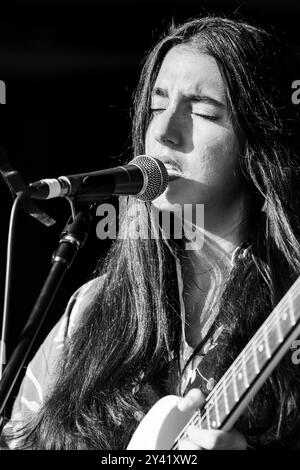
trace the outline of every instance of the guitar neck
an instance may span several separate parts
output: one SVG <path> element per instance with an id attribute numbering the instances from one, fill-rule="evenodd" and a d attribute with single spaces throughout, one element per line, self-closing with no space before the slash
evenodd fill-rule
<path id="1" fill-rule="evenodd" d="M 179 442 L 187 437 L 188 428 L 193 425 L 206 429 L 221 429 L 225 431 L 231 429 L 234 424 L 252 398 L 266 380 L 300 333 L 300 276 L 278 304 L 214 388 L 207 398 L 205 405 L 201 411 L 196 412 L 174 442 L 172 449 L 176 449 Z"/>

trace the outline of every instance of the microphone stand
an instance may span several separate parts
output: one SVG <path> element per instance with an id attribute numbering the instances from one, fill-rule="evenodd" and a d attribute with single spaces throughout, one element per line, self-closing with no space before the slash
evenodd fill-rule
<path id="1" fill-rule="evenodd" d="M 54 297 L 66 271 L 72 263 L 78 251 L 84 245 L 92 223 L 93 218 L 89 210 L 82 212 L 78 212 L 72 222 L 67 224 L 61 235 L 58 248 L 54 253 L 52 257 L 52 266 L 27 322 L 20 336 L 18 344 L 4 370 L 2 378 L 0 382 L 0 433 L 4 424 L 4 418 L 3 414 L 5 406 L 15 383 L 26 360 Z"/>

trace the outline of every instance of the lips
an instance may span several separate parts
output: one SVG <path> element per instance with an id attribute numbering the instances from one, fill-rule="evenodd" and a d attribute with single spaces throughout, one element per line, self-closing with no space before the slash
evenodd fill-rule
<path id="1" fill-rule="evenodd" d="M 167 170 L 168 174 L 175 174 L 180 175 L 182 174 L 181 169 L 177 163 L 177 162 L 170 161 L 166 161 L 164 162 L 163 162 Z"/>
<path id="2" fill-rule="evenodd" d="M 180 170 L 175 166 L 168 163 L 164 163 L 167 170 L 168 175 L 169 179 L 169 181 L 171 181 L 175 179 L 180 178 L 182 175 Z"/>

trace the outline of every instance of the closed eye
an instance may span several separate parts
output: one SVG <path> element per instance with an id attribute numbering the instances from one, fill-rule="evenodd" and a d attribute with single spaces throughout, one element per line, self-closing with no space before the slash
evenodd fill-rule
<path id="1" fill-rule="evenodd" d="M 203 118 L 211 121 L 217 121 L 218 119 L 218 117 L 213 115 L 209 115 L 197 113 L 193 112 L 192 114 Z"/>
<path id="2" fill-rule="evenodd" d="M 150 111 L 151 114 L 154 115 L 158 114 L 164 111 L 166 109 L 164 108 L 151 108 Z"/>

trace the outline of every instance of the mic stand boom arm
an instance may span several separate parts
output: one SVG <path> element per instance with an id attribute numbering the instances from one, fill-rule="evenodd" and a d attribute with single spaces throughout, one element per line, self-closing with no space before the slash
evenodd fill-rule
<path id="1" fill-rule="evenodd" d="M 78 212 L 73 222 L 67 225 L 61 235 L 58 248 L 52 258 L 52 266 L 28 320 L 20 336 L 18 344 L 5 368 L 0 384 L 0 432 L 4 424 L 4 409 L 11 392 L 35 340 L 49 308 L 66 271 L 70 266 L 80 248 L 84 245 L 92 223 L 92 216 L 89 210 L 84 212 Z"/>

